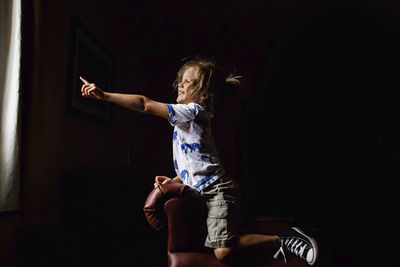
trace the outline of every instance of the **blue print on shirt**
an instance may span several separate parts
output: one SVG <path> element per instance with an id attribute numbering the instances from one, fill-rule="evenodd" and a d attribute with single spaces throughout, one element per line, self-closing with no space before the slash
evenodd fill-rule
<path id="1" fill-rule="evenodd" d="M 194 104 L 195 109 L 194 114 L 195 116 L 198 111 L 199 109 L 199 106 L 196 104 Z"/>
<path id="2" fill-rule="evenodd" d="M 171 104 L 167 104 L 168 112 L 170 117 L 170 121 L 173 123 L 177 122 L 176 121 L 175 119 L 174 121 L 174 118 L 176 115 L 175 111 L 172 106 Z"/>
<path id="3" fill-rule="evenodd" d="M 175 161 L 174 159 L 174 168 L 177 170 L 179 170 L 178 164 L 176 159 Z"/>
<path id="4" fill-rule="evenodd" d="M 176 139 L 178 134 L 177 131 L 174 131 L 173 136 L 173 141 L 177 140 Z"/>
<path id="5" fill-rule="evenodd" d="M 216 163 L 213 161 L 213 157 L 209 154 L 202 154 L 200 159 L 203 161 L 207 160 L 212 164 Z"/>
<path id="6" fill-rule="evenodd" d="M 183 170 L 180 174 L 180 178 L 183 180 L 187 179 L 189 176 L 189 174 L 187 170 Z"/>
<path id="7" fill-rule="evenodd" d="M 199 181 L 198 183 L 193 186 L 193 187 L 198 188 L 203 185 L 205 184 L 212 179 L 218 174 L 216 172 L 208 176 L 206 176 Z"/>
<path id="8" fill-rule="evenodd" d="M 187 143 L 183 143 L 181 146 L 181 150 L 185 152 L 186 155 L 188 151 L 188 149 L 190 149 L 190 153 L 191 153 L 197 149 L 200 150 L 200 144 L 198 143 L 193 143 L 189 144 Z"/>

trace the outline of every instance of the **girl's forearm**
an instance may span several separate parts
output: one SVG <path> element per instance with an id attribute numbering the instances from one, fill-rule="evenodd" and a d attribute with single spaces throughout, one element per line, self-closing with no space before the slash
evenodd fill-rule
<path id="1" fill-rule="evenodd" d="M 147 97 L 146 97 L 142 95 L 128 94 L 116 93 L 104 92 L 104 96 L 103 100 L 111 103 L 116 104 L 128 109 L 133 110 L 137 112 L 144 112 L 145 108 L 145 104 Z"/>
<path id="2" fill-rule="evenodd" d="M 169 113 L 166 104 L 152 100 L 144 95 L 127 94 L 104 92 L 104 97 L 103 95 L 102 100 L 115 104 L 119 105 L 123 107 L 137 112 L 144 113 L 161 117 L 169 120 Z"/>

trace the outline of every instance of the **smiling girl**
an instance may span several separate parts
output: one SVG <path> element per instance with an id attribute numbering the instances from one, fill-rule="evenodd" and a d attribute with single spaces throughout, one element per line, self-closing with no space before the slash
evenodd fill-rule
<path id="1" fill-rule="evenodd" d="M 288 232 L 279 236 L 275 235 L 241 234 L 240 227 L 241 223 L 240 200 L 240 189 L 238 185 L 226 172 L 220 161 L 211 131 L 210 121 L 214 116 L 214 109 L 218 107 L 224 88 L 228 85 L 240 85 L 239 76 L 230 75 L 226 78 L 212 60 L 196 59 L 185 63 L 178 72 L 174 85 L 177 92 L 176 104 L 168 104 L 155 101 L 142 95 L 112 93 L 104 91 L 94 84 L 80 77 L 84 84 L 81 89 L 83 97 L 107 101 L 138 112 L 154 115 L 167 119 L 174 128 L 173 137 L 173 162 L 177 176 L 173 178 L 162 176 L 156 176 L 154 186 L 167 183 L 183 183 L 197 190 L 204 198 L 207 204 L 208 211 L 207 222 L 208 235 L 205 241 L 205 246 L 212 248 L 217 259 L 224 261 L 231 259 L 239 251 L 247 251 L 252 248 L 279 249 L 277 255 L 290 251 L 306 261 L 311 265 L 315 263 L 317 256 L 317 245 L 314 239 L 306 235 L 299 228 L 293 228 Z"/>

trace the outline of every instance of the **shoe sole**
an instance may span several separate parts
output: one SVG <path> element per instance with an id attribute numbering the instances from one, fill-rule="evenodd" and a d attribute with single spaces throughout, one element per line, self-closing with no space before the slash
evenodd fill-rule
<path id="1" fill-rule="evenodd" d="M 316 261 L 318 254 L 318 246 L 315 240 L 311 237 L 307 235 L 302 231 L 298 228 L 297 227 L 293 227 L 291 228 L 300 234 L 306 237 L 311 243 L 314 249 L 314 257 L 312 261 L 307 263 L 310 265 L 314 265 Z"/>

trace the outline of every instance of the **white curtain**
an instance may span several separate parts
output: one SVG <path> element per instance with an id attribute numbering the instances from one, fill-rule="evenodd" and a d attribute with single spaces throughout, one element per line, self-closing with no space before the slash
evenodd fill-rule
<path id="1" fill-rule="evenodd" d="M 20 87 L 20 31 L 21 9 L 21 0 L 0 0 L 0 211 L 9 211 L 18 209 L 19 205 L 20 165 L 20 128 L 19 109 Z"/>

